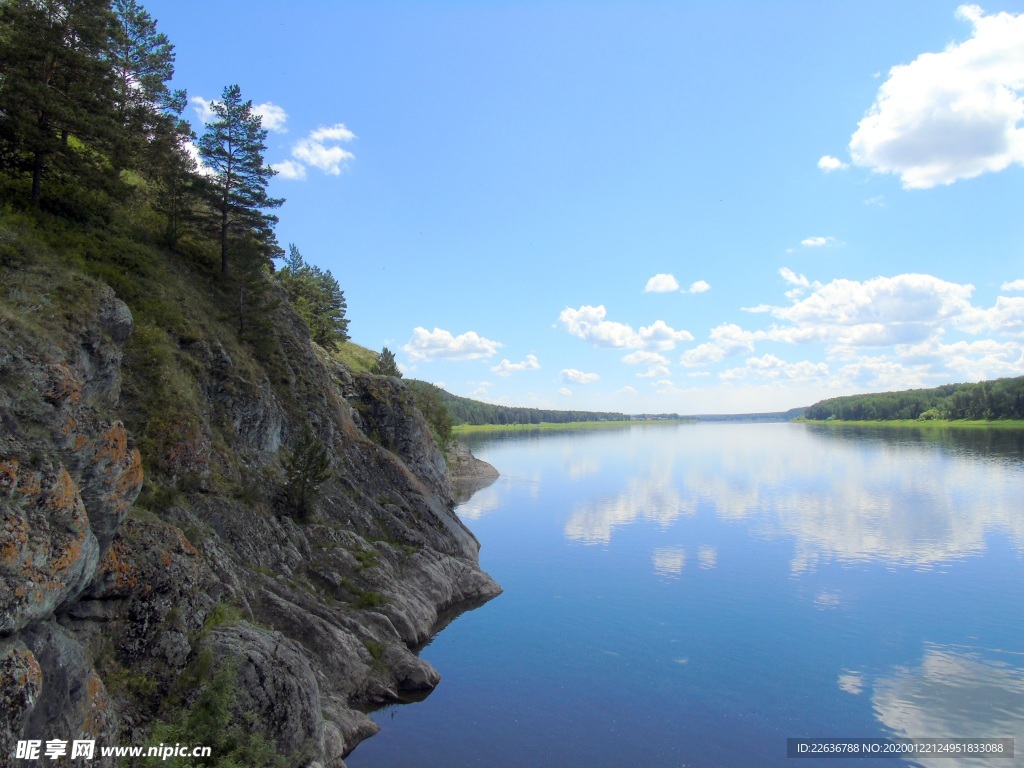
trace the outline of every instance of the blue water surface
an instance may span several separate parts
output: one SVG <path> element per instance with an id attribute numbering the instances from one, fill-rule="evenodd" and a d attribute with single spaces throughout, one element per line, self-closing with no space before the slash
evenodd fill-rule
<path id="1" fill-rule="evenodd" d="M 451 623 L 421 654 L 443 674 L 438 689 L 422 703 L 389 707 L 372 715 L 383 729 L 346 759 L 351 768 L 402 766 L 747 766 L 836 767 L 850 760 L 786 758 L 788 737 L 1017 737 L 1018 755 L 1024 755 L 1024 440 L 1020 432 L 833 428 L 796 424 L 677 424 L 586 431 L 491 434 L 471 440 L 473 451 L 501 471 L 501 477 L 457 509 L 482 543 L 481 564 L 506 590 L 499 598 Z M 853 766 L 1024 767 L 1021 756 L 1010 759 L 857 759 Z"/>

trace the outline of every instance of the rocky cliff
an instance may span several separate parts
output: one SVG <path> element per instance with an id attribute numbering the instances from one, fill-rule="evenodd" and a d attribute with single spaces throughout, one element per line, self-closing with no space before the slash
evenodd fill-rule
<path id="1" fill-rule="evenodd" d="M 378 728 L 363 712 L 379 704 L 421 695 L 438 684 L 439 674 L 415 654 L 445 616 L 493 597 L 501 588 L 477 566 L 478 541 L 456 516 L 444 461 L 408 391 L 399 380 L 351 372 L 309 341 L 307 329 L 285 302 L 273 310 L 269 343 L 255 351 L 225 333 L 215 313 L 192 315 L 175 330 L 133 320 L 134 309 L 103 281 L 74 271 L 32 275 L 35 265 L 25 260 L 5 263 L 6 277 L 24 271 L 0 308 L 0 764 L 20 739 L 96 739 L 98 745 L 138 745 L 160 741 L 203 743 L 200 713 L 204 695 L 225 705 L 215 750 L 268 748 L 279 765 L 341 766 L 343 756 Z M 326 447 L 331 473 L 317 488 L 312 510 L 300 516 L 288 502 L 284 464 L 310 444 Z M 222 742 L 227 732 L 252 736 L 243 746 Z"/>

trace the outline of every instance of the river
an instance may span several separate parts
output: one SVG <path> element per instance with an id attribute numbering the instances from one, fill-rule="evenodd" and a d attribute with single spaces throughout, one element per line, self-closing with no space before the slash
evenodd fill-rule
<path id="1" fill-rule="evenodd" d="M 436 691 L 422 703 L 390 707 L 373 714 L 383 730 L 347 758 L 350 768 L 406 766 L 626 766 L 665 767 L 836 766 L 836 759 L 787 759 L 789 738 L 1017 738 L 1015 758 L 976 760 L 964 757 L 856 760 L 856 766 L 1024 767 L 1024 434 L 1015 431 L 840 428 L 799 424 L 675 424 L 591 430 L 475 435 L 468 439 L 475 453 L 501 471 L 501 477 L 457 509 L 482 543 L 481 564 L 505 587 L 504 595 L 451 623 L 422 653 L 444 677 Z"/>

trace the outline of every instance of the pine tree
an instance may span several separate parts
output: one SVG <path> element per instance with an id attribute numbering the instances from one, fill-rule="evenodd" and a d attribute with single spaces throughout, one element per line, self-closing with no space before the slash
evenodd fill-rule
<path id="1" fill-rule="evenodd" d="M 284 200 L 268 197 L 267 186 L 275 171 L 263 162 L 267 132 L 262 126 L 260 117 L 252 112 L 252 101 L 243 102 L 239 86 L 231 85 L 224 88 L 221 100 L 213 103 L 211 107 L 215 117 L 199 140 L 199 154 L 210 171 L 211 202 L 217 213 L 221 251 L 221 272 L 227 275 L 229 262 L 229 245 L 232 235 L 237 232 L 255 234 L 271 251 L 278 248 L 272 231 L 278 217 L 265 213 L 265 209 L 279 207 Z"/>
<path id="2" fill-rule="evenodd" d="M 42 195 L 44 177 L 55 167 L 77 177 L 89 172 L 109 183 L 112 176 L 105 161 L 118 139 L 113 107 L 114 95 L 109 58 L 115 20 L 110 10 L 110 0 L 7 0 L 0 4 L 0 142 L 4 163 L 31 175 L 30 202 L 38 206 Z"/>
<path id="3" fill-rule="evenodd" d="M 377 360 L 374 365 L 371 372 L 375 374 L 390 376 L 401 378 L 402 374 L 397 365 L 394 353 L 385 346 L 379 355 Z"/>
<path id="4" fill-rule="evenodd" d="M 346 316 L 347 304 L 339 285 L 329 270 L 323 270 L 314 265 L 307 264 L 296 246 L 290 243 L 285 265 L 275 276 L 288 293 L 290 302 L 306 323 L 315 342 L 328 349 L 348 340 L 348 320 Z"/>
<path id="5" fill-rule="evenodd" d="M 156 23 L 135 0 L 114 0 L 113 7 L 118 21 L 110 54 L 117 120 L 127 133 L 127 152 L 136 157 L 128 158 L 148 176 L 153 176 L 153 161 L 169 149 L 179 149 L 183 140 L 191 136 L 191 130 L 179 118 L 187 102 L 185 90 L 171 91 L 167 84 L 174 75 L 174 48 L 165 35 L 156 31 Z"/>

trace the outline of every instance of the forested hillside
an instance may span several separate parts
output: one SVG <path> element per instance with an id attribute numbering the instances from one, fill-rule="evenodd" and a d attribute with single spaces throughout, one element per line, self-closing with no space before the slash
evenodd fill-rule
<path id="1" fill-rule="evenodd" d="M 483 425 L 487 424 L 508 425 L 551 423 L 569 423 L 595 421 L 618 421 L 629 420 L 629 416 L 623 413 L 578 411 L 565 411 L 494 405 L 475 400 L 454 395 L 432 384 L 422 381 L 412 380 L 407 383 L 417 392 L 433 394 L 445 405 L 454 425 Z"/>
<path id="2" fill-rule="evenodd" d="M 8 765 L 18 745 L 95 741 L 98 768 L 127 765 L 101 749 L 181 743 L 213 750 L 198 766 L 333 766 L 379 727 L 364 713 L 376 706 L 426 694 L 440 677 L 415 651 L 450 617 L 501 592 L 478 565 L 478 542 L 456 515 L 438 434 L 397 377 L 361 372 L 345 362 L 367 354 L 349 347 L 345 297 L 331 273 L 307 262 L 295 245 L 285 254 L 273 235 L 279 201 L 266 193 L 273 172 L 263 161 L 265 130 L 238 85 L 227 86 L 199 138 L 180 118 L 186 95 L 169 89 L 174 49 L 135 0 L 0 0 L 0 702 L 0 765 Z"/>
<path id="3" fill-rule="evenodd" d="M 975 383 L 951 384 L 934 388 L 841 397 L 821 401 L 809 407 L 804 415 L 807 420 L 903 420 L 916 419 L 975 420 L 1024 419 L 1024 376 Z"/>

